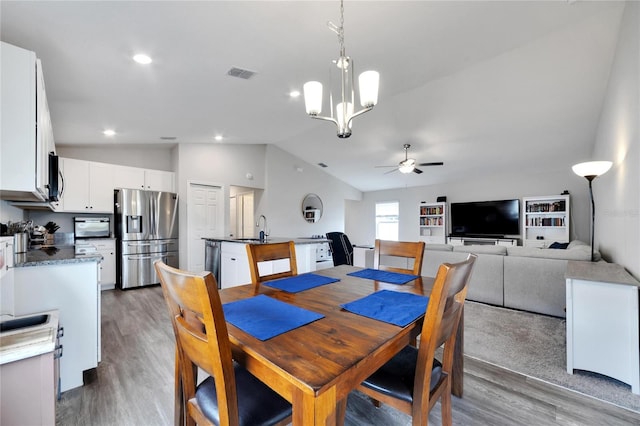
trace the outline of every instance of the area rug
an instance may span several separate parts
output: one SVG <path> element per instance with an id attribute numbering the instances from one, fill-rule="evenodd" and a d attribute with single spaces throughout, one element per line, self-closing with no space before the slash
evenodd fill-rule
<path id="1" fill-rule="evenodd" d="M 518 311 L 467 301 L 465 304 L 464 351 L 466 355 L 539 379 L 636 411 L 640 413 L 640 396 L 632 393 L 629 385 L 599 374 L 577 370 L 571 375 L 566 372 L 566 323 L 564 319 Z"/>

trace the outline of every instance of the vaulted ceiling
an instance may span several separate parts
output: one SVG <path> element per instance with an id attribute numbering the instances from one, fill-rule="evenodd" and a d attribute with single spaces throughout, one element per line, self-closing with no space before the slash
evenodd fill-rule
<path id="1" fill-rule="evenodd" d="M 184 143 L 274 144 L 312 164 L 327 163 L 325 171 L 363 191 L 465 180 L 481 174 L 557 170 L 590 157 L 625 2 L 599 1 L 347 1 L 345 5 L 345 46 L 358 71 L 374 69 L 381 73 L 379 104 L 371 111 L 355 119 L 351 138 L 337 139 L 335 125 L 306 117 L 303 98 L 292 99 L 288 94 L 310 80 L 328 81 L 330 62 L 338 56 L 338 37 L 325 26 L 327 21 L 339 22 L 339 1 L 104 1 L 1 1 L 0 6 L 0 39 L 35 52 L 42 61 L 57 146 L 107 144 L 150 145 Z M 444 167 L 423 167 L 424 174 L 403 174 L 374 166 L 396 164 L 404 158 L 402 145 L 411 143 L 410 156 L 421 162 L 444 161 Z M 257 72 L 249 81 L 228 76 L 226 72 L 233 66 Z M 152 56 L 153 63 L 143 67 L 130 59 L 138 51 Z M 118 134 L 110 139 L 100 133 L 106 128 L 114 128 Z M 216 134 L 225 136 L 222 142 L 213 141 Z"/>

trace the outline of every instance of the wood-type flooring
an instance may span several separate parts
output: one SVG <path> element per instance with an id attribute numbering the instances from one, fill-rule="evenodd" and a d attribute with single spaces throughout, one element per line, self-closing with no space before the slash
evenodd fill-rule
<path id="1" fill-rule="evenodd" d="M 85 386 L 65 392 L 57 405 L 56 425 L 173 425 L 173 410 L 174 338 L 166 306 L 159 285 L 127 291 L 113 290 L 102 292 L 102 360 L 97 369 L 85 373 Z M 469 357 L 465 357 L 464 396 L 460 399 L 453 396 L 453 425 L 640 425 L 640 417 L 637 413 Z M 376 409 L 364 395 L 354 392 L 349 396 L 345 425 L 411 425 L 410 417 L 386 406 Z M 439 403 L 429 415 L 430 424 L 441 425 Z"/>

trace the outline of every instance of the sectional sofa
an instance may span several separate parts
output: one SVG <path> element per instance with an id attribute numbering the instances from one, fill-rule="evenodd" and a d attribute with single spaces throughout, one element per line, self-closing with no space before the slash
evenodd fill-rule
<path id="1" fill-rule="evenodd" d="M 468 292 L 467 299 L 480 302 L 559 317 L 565 317 L 565 270 L 569 260 L 590 262 L 591 256 L 590 245 L 577 240 L 570 243 L 566 249 L 546 249 L 516 246 L 471 245 L 455 246 L 444 244 L 427 244 L 423 262 L 422 275 L 435 276 L 439 265 L 444 262 L 452 263 L 464 260 L 470 252 L 478 255 Z"/>

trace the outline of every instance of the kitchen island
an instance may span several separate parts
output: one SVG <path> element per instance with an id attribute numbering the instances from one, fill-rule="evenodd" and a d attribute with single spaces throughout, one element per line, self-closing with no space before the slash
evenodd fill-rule
<path id="1" fill-rule="evenodd" d="M 224 237 L 220 238 L 204 238 L 206 246 L 216 245 L 216 250 L 209 251 L 205 256 L 206 265 L 216 264 L 220 266 L 218 275 L 215 270 L 211 270 L 217 278 L 221 289 L 251 283 L 251 278 L 246 248 L 246 244 L 266 244 L 293 241 L 296 249 L 296 262 L 299 275 L 300 274 L 314 271 L 334 266 L 329 249 L 329 240 L 321 238 L 302 238 L 268 237 L 265 241 L 257 238 L 243 238 Z M 267 267 L 269 272 L 276 272 L 280 268 L 285 267 L 283 262 L 275 261 L 260 266 L 261 273 L 267 273 Z M 206 259 L 206 257 L 216 256 L 216 260 Z M 218 254 L 210 254 L 215 251 Z"/>
<path id="2" fill-rule="evenodd" d="M 53 310 L 59 310 L 59 326 L 65 330 L 61 342 L 64 348 L 60 360 L 60 391 L 65 391 L 83 385 L 83 371 L 96 368 L 100 359 L 100 293 L 98 285 L 100 255 L 76 255 L 74 247 L 47 247 L 32 250 L 14 255 L 12 283 L 3 279 L 3 295 L 11 294 L 13 301 L 3 301 L 3 307 L 11 309 L 13 315 L 18 316 Z M 12 289 L 4 289 L 9 285 Z"/>

